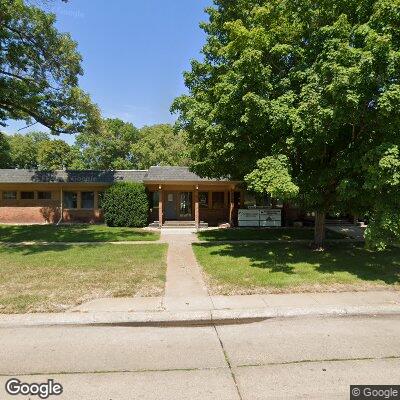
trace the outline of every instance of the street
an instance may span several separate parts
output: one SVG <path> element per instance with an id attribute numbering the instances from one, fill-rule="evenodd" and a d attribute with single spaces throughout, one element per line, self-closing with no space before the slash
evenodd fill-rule
<path id="1" fill-rule="evenodd" d="M 349 384 L 400 384 L 400 316 L 388 316 L 342 317 L 275 319 L 251 324 L 197 327 L 69 327 L 9 328 L 0 330 L 1 346 L 0 351 L 1 399 L 28 399 L 28 396 L 10 396 L 5 393 L 5 383 L 12 376 L 28 383 L 42 383 L 51 378 L 63 386 L 63 394 L 50 399 L 86 400 L 181 399 L 203 399 L 250 400 L 283 398 L 326 399 L 349 398 Z"/>

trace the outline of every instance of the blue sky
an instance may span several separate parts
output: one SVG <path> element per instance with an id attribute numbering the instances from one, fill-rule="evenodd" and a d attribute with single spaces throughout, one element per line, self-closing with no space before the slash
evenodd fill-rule
<path id="1" fill-rule="evenodd" d="M 207 19 L 204 8 L 212 4 L 212 0 L 98 0 L 94 1 L 80 0 L 70 0 L 66 4 L 57 0 L 50 8 L 57 16 L 57 26 L 60 31 L 69 32 L 78 43 L 78 48 L 83 58 L 84 75 L 80 80 L 80 85 L 100 107 L 104 117 L 120 118 L 133 123 L 137 127 L 158 123 L 173 122 L 175 117 L 170 114 L 169 109 L 173 99 L 186 91 L 182 76 L 183 71 L 189 69 L 191 59 L 201 57 L 200 50 L 205 41 L 205 36 L 198 23 Z M 12 122 L 4 131 L 11 133 L 25 124 Z M 23 132 L 36 129 L 41 126 L 37 125 Z M 73 137 L 67 137 L 67 142 L 73 142 Z"/>

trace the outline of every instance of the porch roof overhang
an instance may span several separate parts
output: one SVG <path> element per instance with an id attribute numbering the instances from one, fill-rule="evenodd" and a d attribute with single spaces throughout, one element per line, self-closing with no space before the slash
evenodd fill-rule
<path id="1" fill-rule="evenodd" d="M 146 185 L 159 185 L 166 186 L 171 185 L 194 186 L 235 186 L 242 183 L 237 181 L 215 181 L 207 180 L 203 181 L 195 180 L 191 181 L 183 180 L 145 180 L 142 182 Z"/>

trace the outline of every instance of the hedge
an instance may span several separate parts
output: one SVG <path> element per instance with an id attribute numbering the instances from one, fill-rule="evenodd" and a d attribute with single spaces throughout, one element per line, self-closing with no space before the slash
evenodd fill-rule
<path id="1" fill-rule="evenodd" d="M 149 208 L 148 199 L 144 185 L 137 183 L 132 183 L 120 182 L 112 185 L 106 190 L 101 204 L 103 211 L 106 224 L 112 227 L 145 227 L 148 221 L 148 212 Z"/>

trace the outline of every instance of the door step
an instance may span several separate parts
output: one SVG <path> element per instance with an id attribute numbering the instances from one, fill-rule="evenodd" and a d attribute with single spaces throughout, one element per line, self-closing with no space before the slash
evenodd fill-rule
<path id="1" fill-rule="evenodd" d="M 195 221 L 165 221 L 163 225 L 163 227 L 195 227 Z"/>
<path id="2" fill-rule="evenodd" d="M 169 229 L 167 228 L 176 229 L 186 229 L 184 228 L 191 229 L 195 229 L 196 227 L 195 221 L 165 221 L 163 225 L 162 226 L 163 229 Z M 154 221 L 154 222 L 149 224 L 149 227 L 156 228 L 160 227 L 159 226 L 159 222 L 158 221 Z M 208 223 L 201 221 L 199 225 L 199 228 L 208 228 Z"/>
<path id="3" fill-rule="evenodd" d="M 338 220 L 330 219 L 326 219 L 326 225 L 334 226 L 337 225 L 353 225 L 349 220 L 345 219 Z"/>

